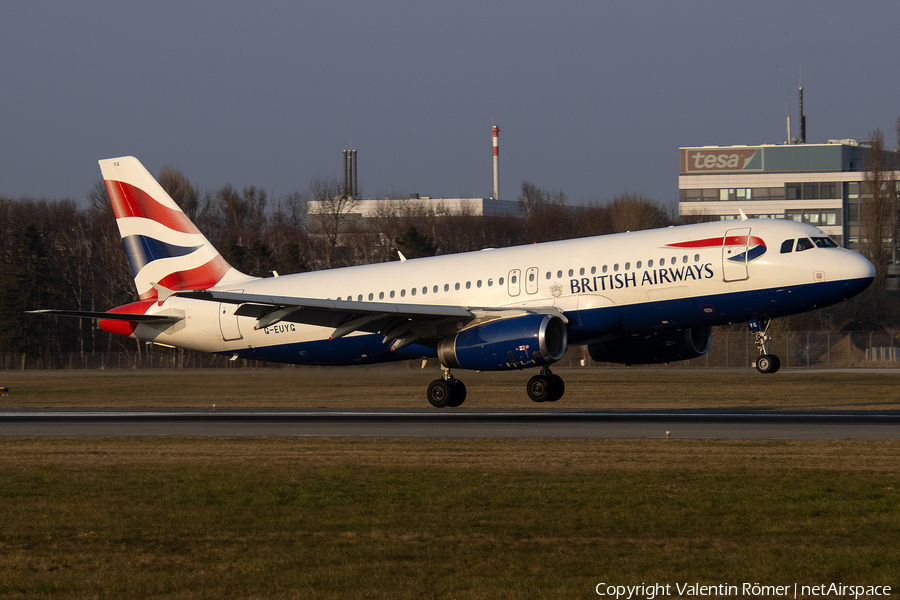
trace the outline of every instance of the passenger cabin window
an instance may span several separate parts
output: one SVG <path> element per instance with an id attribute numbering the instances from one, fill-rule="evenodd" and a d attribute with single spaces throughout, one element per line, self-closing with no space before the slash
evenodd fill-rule
<path id="1" fill-rule="evenodd" d="M 796 246 L 796 251 L 799 252 L 807 250 L 815 247 L 812 241 L 807 238 L 798 238 Z"/>
<path id="2" fill-rule="evenodd" d="M 781 253 L 789 253 L 793 250 L 794 241 L 793 239 L 789 239 L 784 241 L 781 246 Z"/>

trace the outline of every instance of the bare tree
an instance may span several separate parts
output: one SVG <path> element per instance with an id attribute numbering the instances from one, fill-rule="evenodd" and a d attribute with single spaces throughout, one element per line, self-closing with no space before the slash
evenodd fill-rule
<path id="1" fill-rule="evenodd" d="M 338 253 L 338 247 L 341 234 L 347 229 L 348 225 L 359 218 L 353 212 L 360 202 L 345 192 L 342 185 L 334 177 L 325 177 L 313 180 L 310 184 L 310 194 L 312 202 L 309 210 L 314 232 L 323 234 L 325 238 L 325 263 L 328 268 L 339 266 Z"/>
<path id="2" fill-rule="evenodd" d="M 672 217 L 663 206 L 639 194 L 626 193 L 616 197 L 608 207 L 608 218 L 613 232 L 633 231 L 663 227 L 674 224 Z"/>
<path id="3" fill-rule="evenodd" d="M 570 237 L 577 219 L 575 211 L 571 210 L 566 206 L 567 200 L 566 194 L 561 190 L 556 192 L 545 190 L 525 180 L 522 185 L 522 189 L 518 202 L 521 215 L 524 221 L 526 241 L 531 242 L 539 242 L 563 239 Z"/>
<path id="4" fill-rule="evenodd" d="M 863 183 L 860 213 L 860 250 L 876 267 L 876 276 L 870 290 L 871 306 L 876 315 L 881 313 L 886 301 L 888 266 L 893 260 L 893 247 L 897 236 L 898 214 L 897 182 L 895 177 L 896 161 L 896 152 L 885 148 L 882 131 L 876 129 L 873 133 L 865 157 L 865 179 Z M 898 134 L 900 134 L 900 123 L 898 123 Z"/>
<path id="5" fill-rule="evenodd" d="M 194 224 L 201 221 L 210 207 L 208 196 L 201 195 L 198 189 L 192 186 L 187 177 L 179 169 L 169 166 L 165 166 L 160 171 L 158 182 Z"/>

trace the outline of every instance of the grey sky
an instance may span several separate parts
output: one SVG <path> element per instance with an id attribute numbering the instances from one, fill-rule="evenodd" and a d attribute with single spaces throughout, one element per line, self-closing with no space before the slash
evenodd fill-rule
<path id="1" fill-rule="evenodd" d="M 515 200 L 523 180 L 567 193 L 572 203 L 605 200 L 628 190 L 665 202 L 676 199 L 679 145 L 782 143 L 786 140 L 785 115 L 790 112 L 796 136 L 798 84 L 804 85 L 809 143 L 835 138 L 865 139 L 878 127 L 895 146 L 895 121 L 900 116 L 897 31 L 900 7 L 896 0 L 864 2 L 691 2 L 519 1 L 247 2 L 198 0 L 171 2 L 9 2 L 0 21 L 0 195 L 82 199 L 100 176 L 97 159 L 130 154 L 138 157 L 155 175 L 164 164 L 177 167 L 199 188 L 256 185 L 275 195 L 306 189 L 312 177 L 340 174 L 343 148 L 358 149 L 360 185 L 366 195 L 416 192 L 434 197 L 487 196 L 491 191 L 491 124 L 500 126 L 501 197 Z"/>

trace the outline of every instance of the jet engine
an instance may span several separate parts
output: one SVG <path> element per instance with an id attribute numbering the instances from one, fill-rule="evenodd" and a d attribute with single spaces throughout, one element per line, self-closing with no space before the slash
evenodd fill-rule
<path id="1" fill-rule="evenodd" d="M 548 365 L 562 358 L 567 348 L 567 331 L 565 323 L 559 316 L 544 314 L 527 314 L 513 317 L 478 319 L 453 335 L 442 338 L 438 345 L 438 356 L 445 367 L 481 370 L 499 370 Z"/>
<path id="2" fill-rule="evenodd" d="M 644 364 L 665 363 L 694 358 L 704 355 L 710 348 L 712 336 L 712 327 L 702 327 L 663 331 L 620 338 L 592 344 L 588 346 L 591 359 L 597 362 L 608 362 L 626 364 Z"/>

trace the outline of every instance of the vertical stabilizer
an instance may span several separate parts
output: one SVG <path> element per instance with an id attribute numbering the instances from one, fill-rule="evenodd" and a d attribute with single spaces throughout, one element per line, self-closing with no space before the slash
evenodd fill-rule
<path id="1" fill-rule="evenodd" d="M 121 157 L 99 161 L 138 293 L 142 300 L 154 300 L 159 298 L 155 284 L 174 290 L 191 290 L 204 289 L 250 278 L 231 267 L 138 160 L 133 157 Z"/>

